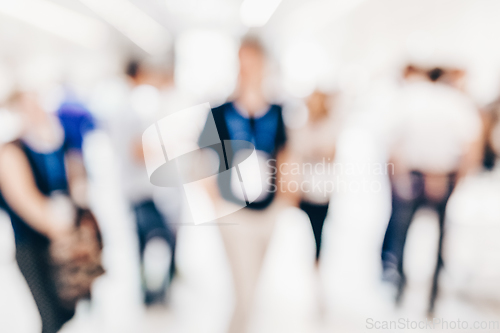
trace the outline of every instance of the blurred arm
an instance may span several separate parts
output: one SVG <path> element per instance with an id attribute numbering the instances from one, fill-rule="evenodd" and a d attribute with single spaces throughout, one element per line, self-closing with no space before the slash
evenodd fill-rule
<path id="1" fill-rule="evenodd" d="M 301 194 L 300 190 L 293 192 L 288 190 L 288 184 L 293 181 L 296 181 L 299 185 L 301 180 L 301 175 L 292 175 L 290 171 L 295 164 L 293 163 L 300 163 L 301 161 L 298 154 L 294 153 L 292 149 L 288 148 L 284 148 L 277 154 L 276 163 L 277 172 L 276 175 L 276 185 L 278 188 L 276 195 L 278 199 L 282 199 L 289 204 L 293 206 L 298 206 L 300 202 L 301 198 Z"/>
<path id="2" fill-rule="evenodd" d="M 50 200 L 39 191 L 37 187 L 28 161 L 21 149 L 12 144 L 7 144 L 0 152 L 0 187 L 7 203 L 26 223 L 39 232 L 53 239 L 68 229 L 68 224 L 62 223 L 57 223 L 58 218 L 51 209 Z"/>
<path id="3" fill-rule="evenodd" d="M 82 154 L 78 151 L 71 151 L 66 154 L 65 158 L 68 182 L 71 197 L 76 204 L 81 207 L 84 208 L 88 207 L 87 192 L 88 188 L 87 183 L 87 175 L 84 163 Z"/>
<path id="4" fill-rule="evenodd" d="M 139 137 L 134 138 L 131 143 L 131 154 L 134 161 L 140 165 L 145 165 L 144 150 L 143 144 L 141 136 L 137 136 Z"/>
<path id="5" fill-rule="evenodd" d="M 202 179 L 201 183 L 203 187 L 208 194 L 212 202 L 216 208 L 220 206 L 221 202 L 224 200 L 220 192 L 219 187 L 217 183 L 217 177 L 208 177 Z M 200 150 L 200 151 L 198 164 L 197 162 L 196 165 L 201 165 L 205 167 L 211 166 L 214 167 L 216 163 L 215 164 L 215 159 L 219 159 L 219 156 L 213 151 L 209 149 Z M 196 172 L 196 170 L 193 171 Z"/>
<path id="6" fill-rule="evenodd" d="M 464 153 L 459 169 L 458 174 L 457 181 L 461 179 L 470 173 L 477 171 L 480 167 L 482 163 L 483 153 L 483 149 L 485 142 L 483 133 L 484 129 L 482 129 L 480 134 L 476 138 L 476 139 L 469 144 L 465 149 Z"/>

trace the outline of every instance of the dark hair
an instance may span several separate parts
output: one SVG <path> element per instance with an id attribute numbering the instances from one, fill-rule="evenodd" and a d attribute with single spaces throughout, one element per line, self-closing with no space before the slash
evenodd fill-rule
<path id="1" fill-rule="evenodd" d="M 140 65 L 139 66 L 139 61 L 138 61 L 134 59 L 129 61 L 126 67 L 125 72 L 128 76 L 132 78 L 136 78 L 138 74 Z"/>
<path id="2" fill-rule="evenodd" d="M 437 67 L 433 69 L 432 69 L 427 72 L 427 74 L 430 80 L 434 82 L 440 79 L 444 74 L 445 73 L 443 69 Z"/>

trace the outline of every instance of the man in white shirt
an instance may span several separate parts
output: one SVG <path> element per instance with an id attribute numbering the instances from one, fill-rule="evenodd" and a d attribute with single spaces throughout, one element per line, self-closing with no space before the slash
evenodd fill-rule
<path id="1" fill-rule="evenodd" d="M 147 59 L 142 61 L 130 61 L 126 70 L 128 84 L 124 88 L 124 97 L 119 108 L 120 112 L 115 115 L 107 126 L 110 133 L 120 168 L 122 190 L 135 215 L 141 262 L 142 283 L 144 291 L 144 298 L 146 305 L 152 305 L 158 303 L 164 303 L 166 291 L 175 269 L 175 256 L 176 234 L 173 225 L 177 223 L 180 205 L 178 193 L 173 189 L 158 189 L 150 183 L 144 160 L 142 141 L 142 132 L 163 114 L 166 104 L 161 93 L 172 86 L 168 69 L 161 59 Z"/>
<path id="2" fill-rule="evenodd" d="M 424 70 L 409 66 L 405 70 L 405 83 L 394 103 L 396 117 L 391 156 L 394 167 L 394 173 L 390 175 L 392 191 L 392 213 L 385 236 L 382 251 L 382 260 L 385 280 L 393 283 L 398 287 L 397 302 L 401 299 L 406 281 L 403 270 L 403 253 L 408 230 L 415 212 L 425 204 L 437 210 L 439 216 L 440 232 L 437 262 L 428 312 L 433 313 L 437 290 L 437 280 L 443 262 L 441 253 L 442 249 L 446 204 L 458 180 L 473 168 L 479 161 L 480 142 L 482 127 L 479 112 L 469 99 L 457 87 L 460 77 L 455 70 L 446 70 L 439 68 Z"/>

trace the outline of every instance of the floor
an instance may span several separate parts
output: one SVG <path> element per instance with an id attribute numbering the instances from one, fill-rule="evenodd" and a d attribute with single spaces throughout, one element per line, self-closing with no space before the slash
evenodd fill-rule
<path id="1" fill-rule="evenodd" d="M 395 309 L 391 301 L 391 289 L 380 282 L 379 252 L 390 210 L 387 177 L 360 166 L 358 172 L 340 175 L 325 229 L 323 255 L 319 270 L 313 265 L 314 242 L 306 215 L 295 208 L 287 208 L 280 215 L 264 267 L 256 298 L 251 333 L 277 333 L 361 332 L 370 329 L 370 323 L 397 321 L 424 321 L 437 240 L 437 221 L 433 211 L 420 210 L 410 230 L 406 257 L 409 286 L 400 309 Z M 92 304 L 86 301 L 79 304 L 76 317 L 63 328 L 62 333 L 106 332 L 129 333 L 142 332 L 219 333 L 224 332 L 231 314 L 233 299 L 230 273 L 218 228 L 213 226 L 180 227 L 178 237 L 178 275 L 169 291 L 169 307 L 143 308 L 140 299 L 137 246 L 131 214 L 119 192 L 114 162 L 105 135 L 101 133 L 97 137 L 89 167 L 93 180 L 92 190 L 96 214 L 100 220 L 106 246 L 103 257 L 107 273 L 95 283 Z M 458 319 L 470 326 L 476 321 L 500 321 L 500 229 L 500 170 L 468 178 L 459 187 L 450 202 L 445 252 L 446 264 L 441 283 L 443 289 L 437 305 L 436 317 L 453 325 Z M 0 216 L 0 332 L 17 333 L 31 333 L 39 331 L 40 320 L 28 289 L 14 261 L 14 244 L 9 222 L 5 216 Z M 373 165 L 382 159 L 373 142 L 356 128 L 345 134 L 344 149 L 339 149 L 338 161 L 359 166 Z"/>

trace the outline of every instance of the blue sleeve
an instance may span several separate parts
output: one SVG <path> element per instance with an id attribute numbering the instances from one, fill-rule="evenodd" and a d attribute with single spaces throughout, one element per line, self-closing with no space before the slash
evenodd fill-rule
<path id="1" fill-rule="evenodd" d="M 83 139 L 86 134 L 94 129 L 95 129 L 95 122 L 89 111 L 82 105 L 78 103 L 63 103 L 58 110 L 57 114 L 64 130 L 65 138 L 65 150 L 82 150 Z"/>

